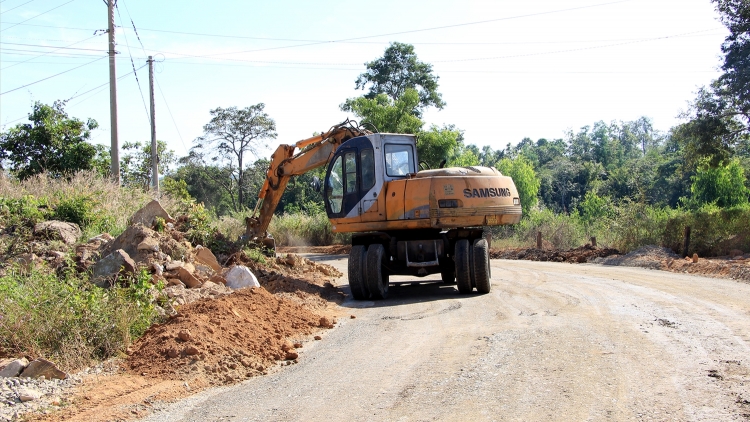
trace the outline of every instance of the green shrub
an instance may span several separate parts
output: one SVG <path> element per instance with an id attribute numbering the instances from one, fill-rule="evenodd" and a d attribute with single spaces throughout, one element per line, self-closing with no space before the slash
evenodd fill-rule
<path id="1" fill-rule="evenodd" d="M 51 215 L 50 202 L 46 196 L 38 197 L 26 194 L 16 198 L 6 197 L 0 197 L 0 217 L 5 225 L 32 225 L 45 220 Z"/>
<path id="2" fill-rule="evenodd" d="M 12 355 L 42 356 L 56 361 L 66 368 L 73 369 L 87 365 L 94 361 L 108 358 L 124 351 L 133 339 L 139 336 L 150 326 L 156 315 L 151 300 L 148 274 L 142 273 L 135 276 L 129 287 L 118 287 L 103 289 L 94 286 L 84 277 L 69 271 L 59 277 L 44 267 L 24 271 L 17 267 L 8 270 L 5 276 L 0 277 L 0 351 Z"/>
<path id="3" fill-rule="evenodd" d="M 728 255 L 732 249 L 739 249 L 745 251 L 750 251 L 750 206 L 742 205 L 730 208 L 720 208 L 714 205 L 706 205 L 697 210 L 676 212 L 664 225 L 662 245 L 671 248 L 676 251 L 682 252 L 685 227 L 691 227 L 689 254 L 697 253 L 701 256 L 715 256 Z"/>
<path id="4" fill-rule="evenodd" d="M 269 231 L 274 236 L 277 246 L 306 246 L 304 245 L 314 246 L 349 243 L 351 236 L 349 233 L 333 233 L 331 225 L 329 220 L 325 213 L 308 214 L 304 213 L 285 213 L 279 216 L 274 216 L 270 225 Z"/>

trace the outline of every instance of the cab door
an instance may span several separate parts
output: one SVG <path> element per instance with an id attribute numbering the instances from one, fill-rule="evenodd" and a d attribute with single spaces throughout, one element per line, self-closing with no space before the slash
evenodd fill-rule
<path id="1" fill-rule="evenodd" d="M 324 196 L 327 214 L 329 218 L 344 218 L 351 219 L 351 222 L 359 222 L 361 210 L 360 205 L 361 195 L 359 185 L 360 173 L 358 152 L 357 148 L 349 148 L 341 147 L 329 165 L 326 175 Z"/>

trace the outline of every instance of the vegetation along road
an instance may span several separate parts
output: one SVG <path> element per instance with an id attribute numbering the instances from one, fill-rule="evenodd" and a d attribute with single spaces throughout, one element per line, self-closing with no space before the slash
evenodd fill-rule
<path id="1" fill-rule="evenodd" d="M 150 421 L 263 420 L 405 420 L 747 420 L 750 416 L 750 285 L 733 281 L 631 268 L 518 261 L 492 260 L 492 293 L 485 295 L 460 296 L 453 285 L 433 284 L 392 286 L 389 300 L 374 302 L 345 301 L 342 305 L 357 319 L 343 318 L 339 328 L 329 331 L 321 342 L 308 342 L 300 356 L 300 363 L 235 386 L 208 390 L 173 405 L 149 417 Z M 346 258 L 326 257 L 325 261 L 346 272 Z M 413 279 L 397 277 L 393 281 Z"/>

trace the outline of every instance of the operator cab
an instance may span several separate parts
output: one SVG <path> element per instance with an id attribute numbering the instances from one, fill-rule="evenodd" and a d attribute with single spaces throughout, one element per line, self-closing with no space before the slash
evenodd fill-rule
<path id="1" fill-rule="evenodd" d="M 371 134 L 350 139 L 342 144 L 331 160 L 325 176 L 324 195 L 326 210 L 329 218 L 351 218 L 378 211 L 378 197 L 381 193 L 384 182 L 400 179 L 404 179 L 417 172 L 417 162 L 416 143 L 414 135 L 392 134 Z"/>

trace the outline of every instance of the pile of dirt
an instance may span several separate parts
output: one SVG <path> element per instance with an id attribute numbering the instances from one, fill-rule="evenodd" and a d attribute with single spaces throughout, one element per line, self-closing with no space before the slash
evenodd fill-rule
<path id="1" fill-rule="evenodd" d="M 303 338 L 322 328 L 333 328 L 335 320 L 320 316 L 294 302 L 272 294 L 261 288 L 248 288 L 214 300 L 200 300 L 184 306 L 165 323 L 152 326 L 130 349 L 123 367 L 133 374 L 168 379 L 193 380 L 197 378 L 213 385 L 234 383 L 253 376 L 266 373 L 267 368 L 279 361 L 296 362 Z"/>
<path id="2" fill-rule="evenodd" d="M 701 258 L 697 256 L 683 258 L 674 253 L 671 249 L 652 245 L 648 245 L 635 250 L 625 255 L 596 259 L 592 262 L 606 265 L 639 267 L 667 271 L 733 279 L 750 283 L 750 254 L 737 254 L 733 257 Z"/>
<path id="3" fill-rule="evenodd" d="M 493 259 L 507 259 L 556 262 L 583 263 L 588 262 L 596 258 L 614 255 L 619 255 L 619 250 L 608 248 L 597 248 L 588 244 L 584 246 L 566 251 L 530 248 L 523 248 L 500 250 L 492 250 L 489 255 Z"/>

